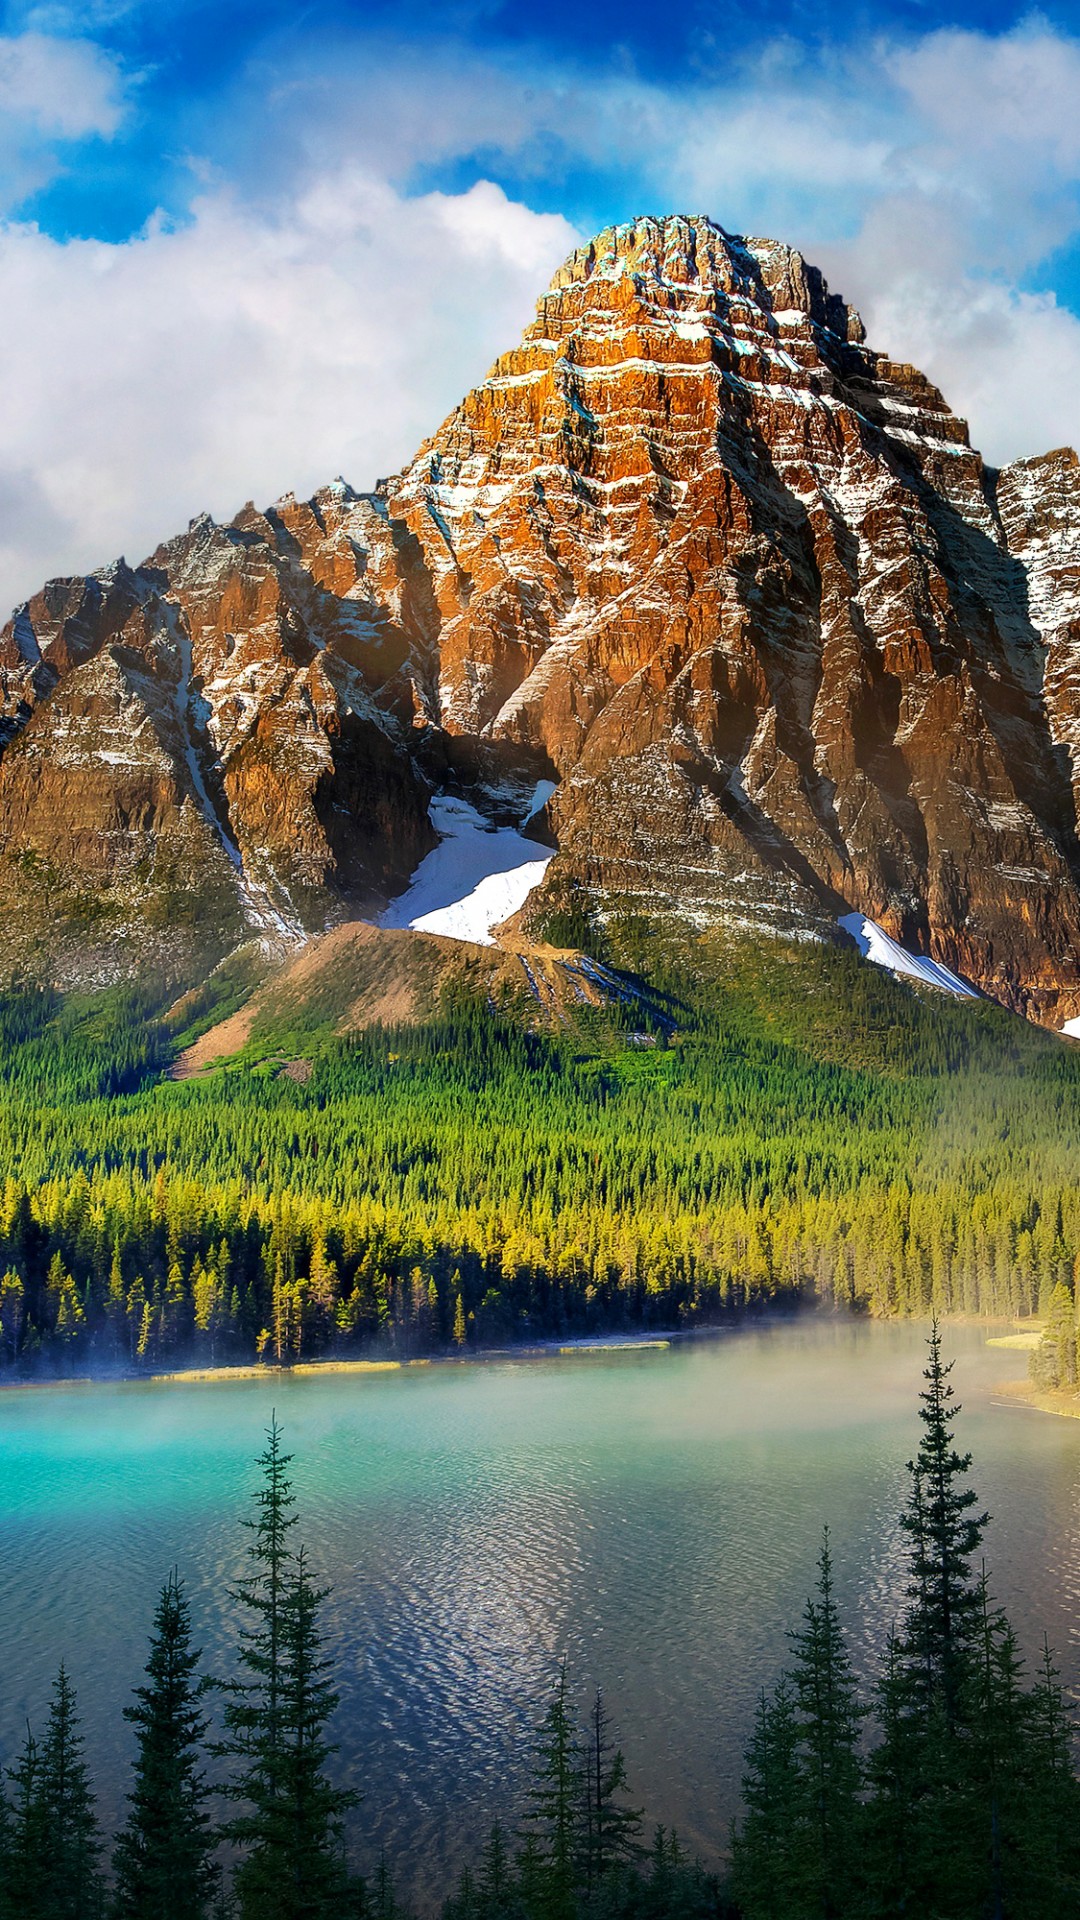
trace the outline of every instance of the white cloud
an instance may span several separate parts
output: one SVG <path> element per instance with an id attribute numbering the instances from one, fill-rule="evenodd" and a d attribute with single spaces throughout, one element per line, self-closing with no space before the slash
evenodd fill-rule
<path id="1" fill-rule="evenodd" d="M 1055 251 L 1080 241 L 1080 41 L 1035 20 L 1003 36 L 945 30 L 898 43 L 876 41 L 812 60 L 786 44 L 736 72 L 674 88 L 621 69 L 597 77 L 429 45 L 423 57 L 375 40 L 341 54 L 317 48 L 277 68 L 263 55 L 220 116 L 234 142 L 228 178 L 207 164 L 186 225 L 156 222 L 124 245 L 54 241 L 26 225 L 0 228 L 0 357 L 5 393 L 0 415 L 0 607 L 55 573 L 142 554 L 203 507 L 227 516 L 246 498 L 307 490 L 339 471 L 360 486 L 405 461 L 472 381 L 516 338 L 553 269 L 580 237 L 561 216 L 532 211 L 526 186 L 510 197 L 486 178 L 466 192 L 409 192 L 408 183 L 447 163 L 542 183 L 572 182 L 580 201 L 591 178 L 598 205 L 615 171 L 641 208 L 706 211 L 729 227 L 791 239 L 863 310 L 873 345 L 925 367 L 994 461 L 1080 438 L 1080 319 L 1048 295 L 1024 291 L 1025 278 Z M 59 42 L 0 67 L 26 127 L 52 139 L 114 130 L 125 99 L 120 76 L 84 42 L 69 43 L 69 82 L 46 84 Z"/>
<path id="2" fill-rule="evenodd" d="M 54 37 L 33 31 L 15 35 L 0 35 L 0 209 L 13 208 L 56 176 L 72 144 L 94 136 L 111 138 L 123 120 L 128 82 L 113 59 L 89 40 Z"/>
<path id="3" fill-rule="evenodd" d="M 0 515 L 0 606 L 11 605 L 52 573 L 86 570 L 123 550 L 134 562 L 204 508 L 227 518 L 250 496 L 263 505 L 288 488 L 306 492 L 340 472 L 361 486 L 400 465 L 529 318 L 538 293 L 578 236 L 560 216 L 533 214 L 484 181 L 459 197 L 435 193 L 406 200 L 368 171 L 344 168 L 268 216 L 219 189 L 202 195 L 182 229 L 156 223 L 126 245 L 76 241 L 61 245 L 28 225 L 0 229 L 0 357 L 7 397 L 0 418 L 0 496 L 24 502 L 17 520 Z"/>
<path id="4" fill-rule="evenodd" d="M 0 114 L 28 123 L 43 133 L 66 141 L 93 134 L 110 135 L 116 131 L 123 111 L 123 86 L 117 65 L 103 50 L 88 40 L 51 37 L 34 31 L 15 36 L 0 36 Z"/>
<path id="5" fill-rule="evenodd" d="M 973 442 L 996 464 L 1065 444 L 1080 444 L 1080 319 L 1048 293 L 1027 293 L 1007 283 L 967 272 L 955 257 L 905 248 L 903 209 L 883 204 L 852 246 L 821 249 L 823 266 L 861 310 L 871 344 L 921 368 L 971 426 Z"/>

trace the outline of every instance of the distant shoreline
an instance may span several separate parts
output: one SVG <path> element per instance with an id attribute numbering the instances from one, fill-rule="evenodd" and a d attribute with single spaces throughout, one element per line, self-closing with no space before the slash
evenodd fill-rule
<path id="1" fill-rule="evenodd" d="M 332 1360 L 288 1363 L 251 1363 L 182 1369 L 150 1373 L 93 1374 L 48 1379 L 0 1381 L 0 1393 L 69 1390 L 91 1386 L 203 1385 L 261 1379 L 280 1380 L 296 1377 L 381 1374 L 447 1365 L 456 1366 L 487 1362 L 593 1353 L 667 1349 L 686 1340 L 723 1334 L 728 1329 L 719 1328 L 675 1330 L 657 1336 L 540 1341 L 500 1348 L 486 1348 L 397 1359 Z"/>
<path id="2" fill-rule="evenodd" d="M 472 1347 L 404 1358 L 334 1359 L 281 1363 L 249 1362 L 143 1372 L 123 1371 L 37 1379 L 0 1379 L 0 1399 L 5 1393 L 65 1390 L 95 1386 L 197 1385 L 329 1375 L 377 1375 L 431 1367 L 460 1366 L 597 1353 L 663 1350 L 689 1342 L 721 1338 L 752 1325 L 787 1324 L 809 1310 L 811 1317 L 819 1317 L 804 1304 L 800 1310 L 773 1313 L 749 1312 L 722 1324 L 663 1330 L 657 1333 L 541 1339 L 499 1347 Z M 1003 1383 L 993 1391 L 1048 1412 L 1065 1413 L 1080 1419 L 1080 1396 L 1062 1395 L 1040 1395 L 1025 1381 Z M 988 1337 L 987 1346 L 1025 1348 L 1035 1343 L 1030 1328 L 1018 1334 L 1013 1320 L 959 1314 L 947 1316 L 942 1325 L 974 1326 L 1015 1329 L 1003 1337 Z M 867 1322 L 867 1315 L 836 1313 L 826 1309 L 821 1318 Z M 901 1324 L 890 1318 L 882 1324 Z"/>

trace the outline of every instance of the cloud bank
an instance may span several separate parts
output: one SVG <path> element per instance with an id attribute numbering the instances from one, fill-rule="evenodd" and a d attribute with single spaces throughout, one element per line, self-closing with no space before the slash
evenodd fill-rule
<path id="1" fill-rule="evenodd" d="M 863 311 L 872 343 L 922 366 L 972 424 L 974 439 L 995 462 L 1080 438 L 1080 320 L 1051 290 L 1080 240 L 1080 42 L 1035 20 L 1002 36 L 945 30 L 902 42 L 881 39 L 812 59 L 783 42 L 742 68 L 663 87 L 631 70 L 546 69 L 447 43 L 424 52 L 376 41 L 255 59 L 221 121 L 229 136 L 191 144 L 191 197 L 182 219 L 156 218 L 125 243 L 57 239 L 14 217 L 0 228 L 0 609 L 32 590 L 47 574 L 84 570 L 124 550 L 133 561 L 203 508 L 227 517 L 246 499 L 307 490 L 340 471 L 360 486 L 399 466 L 527 320 L 548 277 L 585 229 L 638 210 L 707 212 L 730 228 L 777 235 L 799 245 Z M 9 207 L 89 143 L 119 142 L 138 105 L 138 85 L 91 42 L 30 34 L 0 40 L 0 181 Z"/>

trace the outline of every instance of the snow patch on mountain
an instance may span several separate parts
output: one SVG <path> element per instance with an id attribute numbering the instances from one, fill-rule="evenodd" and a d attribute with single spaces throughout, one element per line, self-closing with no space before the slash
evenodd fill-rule
<path id="1" fill-rule="evenodd" d="M 945 966 L 927 957 L 912 954 L 891 938 L 878 924 L 858 913 L 851 913 L 840 917 L 838 924 L 852 937 L 864 958 L 898 976 L 910 977 L 959 997 L 978 997 L 977 990 Z"/>
<path id="2" fill-rule="evenodd" d="M 481 945 L 495 945 L 491 930 L 519 910 L 555 855 L 512 828 L 492 828 L 475 808 L 461 798 L 443 795 L 433 798 L 428 812 L 441 842 L 416 868 L 408 888 L 387 909 L 377 922 L 382 928 L 419 930 Z"/>

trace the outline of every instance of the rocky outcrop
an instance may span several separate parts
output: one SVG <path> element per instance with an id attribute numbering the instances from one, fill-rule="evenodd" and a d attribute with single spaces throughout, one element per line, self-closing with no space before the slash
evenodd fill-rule
<path id="1" fill-rule="evenodd" d="M 425 632 L 397 566 L 397 540 L 382 509 L 338 483 L 304 505 L 287 500 L 265 517 L 248 508 L 227 528 L 203 517 L 134 572 L 123 563 L 88 580 L 54 582 L 17 614 L 0 641 L 0 701 L 9 740 L 0 765 L 0 897 L 20 909 L 6 920 L 6 960 L 21 969 L 43 948 L 60 979 L 109 979 L 150 961 L 181 978 L 250 932 L 286 945 L 354 910 L 384 903 L 435 841 L 427 815 L 428 785 L 410 750 L 412 679 L 402 670 Z"/>
<path id="2" fill-rule="evenodd" d="M 0 764 L 1 864 L 33 854 L 113 893 L 175 843 L 181 884 L 197 894 L 201 870 L 238 919 L 310 928 L 387 896 L 429 845 L 428 779 L 481 780 L 545 769 L 560 782 L 548 810 L 560 847 L 548 879 L 778 930 L 823 931 L 854 908 L 1018 1010 L 1057 1026 L 1080 1011 L 1080 624 L 1080 466 L 1068 451 L 990 471 L 935 388 L 866 344 L 858 318 L 795 252 L 773 242 L 733 237 L 703 219 L 669 218 L 613 228 L 571 257 L 539 304 L 536 321 L 397 478 L 364 497 L 341 484 L 219 527 L 203 519 L 141 567 L 50 586 L 15 617 L 0 650 L 0 717 L 11 741 Z M 113 768 L 96 746 L 106 703 L 138 766 Z M 82 770 L 62 792 L 43 769 L 77 747 Z M 91 666 L 115 692 L 83 682 Z"/>

